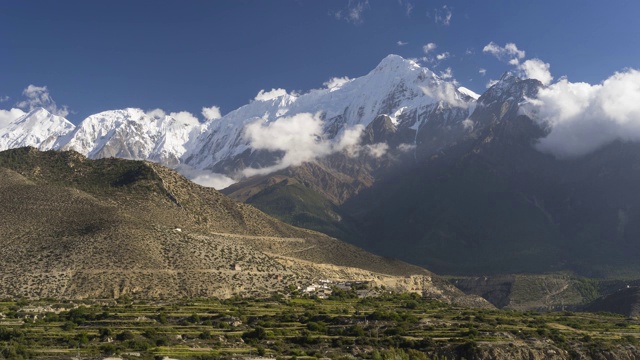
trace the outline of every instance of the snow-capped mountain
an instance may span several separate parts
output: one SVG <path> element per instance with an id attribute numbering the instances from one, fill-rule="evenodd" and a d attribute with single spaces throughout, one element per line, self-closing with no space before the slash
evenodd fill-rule
<path id="1" fill-rule="evenodd" d="M 290 117 L 300 113 L 318 114 L 323 120 L 324 133 L 317 135 L 329 139 L 336 138 L 347 130 L 359 125 L 366 127 L 379 115 L 388 115 L 395 126 L 399 129 L 411 129 L 415 142 L 421 129 L 435 113 L 451 122 L 461 124 L 468 116 L 477 95 L 469 90 L 464 92 L 459 90 L 450 82 L 443 80 L 427 68 L 422 68 L 416 63 L 396 55 L 388 55 L 376 68 L 366 75 L 330 88 L 314 90 L 299 96 L 286 94 L 266 100 L 256 100 L 226 115 L 220 119 L 208 123 L 201 136 L 191 145 L 183 160 L 188 164 L 196 168 L 227 172 L 238 170 L 228 166 L 229 161 L 240 156 L 243 161 L 233 161 L 234 166 L 246 166 L 253 163 L 265 163 L 251 158 L 260 156 L 252 151 L 251 143 L 244 136 L 244 129 L 248 124 L 259 121 L 266 125 L 275 121 L 282 117 Z"/>
<path id="2" fill-rule="evenodd" d="M 31 111 L 0 128 L 0 151 L 20 147 L 30 146 L 35 147 L 41 150 L 49 150 L 54 148 L 54 144 L 59 138 L 64 136 L 74 130 L 75 126 L 63 117 L 54 115 L 41 108 Z"/>
<path id="3" fill-rule="evenodd" d="M 113 157 L 155 161 L 171 167 L 186 165 L 188 169 L 205 170 L 230 174 L 247 167 L 259 168 L 277 162 L 282 153 L 257 150 L 246 136 L 246 126 L 258 122 L 264 126 L 301 114 L 309 114 L 321 120 L 321 128 L 315 136 L 321 141 L 336 142 L 348 131 L 356 129 L 361 131 L 382 115 L 388 120 L 389 134 L 395 134 L 394 140 L 376 138 L 382 142 L 416 151 L 426 145 L 432 152 L 442 147 L 442 141 L 434 143 L 430 140 L 436 134 L 446 141 L 456 138 L 467 129 L 464 122 L 476 106 L 478 95 L 438 76 L 430 70 L 396 55 L 389 55 L 381 61 L 377 67 L 362 77 L 338 82 L 327 88 L 313 90 L 301 95 L 278 92 L 266 94 L 218 119 L 201 124 L 194 120 L 177 119 L 160 112 L 148 112 L 132 108 L 102 112 L 88 117 L 76 127 L 62 117 L 52 115 L 43 109 L 35 110 L 0 130 L 0 149 L 34 145 L 40 149 L 75 150 L 91 158 Z"/>
<path id="4" fill-rule="evenodd" d="M 185 145 L 193 138 L 199 134 L 200 124 L 196 121 L 178 120 L 162 113 L 156 114 L 151 113 L 147 114 L 142 109 L 129 108 L 122 110 L 105 111 L 88 117 L 71 133 L 59 139 L 55 145 L 55 149 L 70 150 L 75 150 L 91 158 L 115 157 L 128 159 L 147 160 L 158 162 L 168 166 L 175 166 L 180 163 L 180 159 L 186 150 Z"/>

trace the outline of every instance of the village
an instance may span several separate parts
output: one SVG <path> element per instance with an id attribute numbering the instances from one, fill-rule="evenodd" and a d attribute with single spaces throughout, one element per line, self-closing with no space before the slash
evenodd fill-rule
<path id="1" fill-rule="evenodd" d="M 381 289 L 372 286 L 372 282 L 368 281 L 335 281 L 328 279 L 322 279 L 303 288 L 298 289 L 303 296 L 314 297 L 321 299 L 328 299 L 336 290 L 348 292 L 353 290 L 358 298 L 362 298 L 379 296 L 381 293 Z"/>

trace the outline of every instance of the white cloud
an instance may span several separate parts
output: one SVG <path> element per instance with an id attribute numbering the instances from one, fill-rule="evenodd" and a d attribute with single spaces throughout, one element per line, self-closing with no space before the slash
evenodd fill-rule
<path id="1" fill-rule="evenodd" d="M 640 70 L 628 70 L 613 75 L 601 84 L 595 85 L 584 83 L 571 83 L 565 78 L 545 88 L 541 88 L 536 99 L 530 99 L 530 103 L 524 107 L 523 111 L 550 128 L 550 133 L 536 145 L 538 150 L 556 155 L 560 158 L 568 158 L 584 155 L 616 140 L 631 141 L 640 141 L 640 81 Z"/>
<path id="2" fill-rule="evenodd" d="M 512 43 L 507 43 L 503 48 L 493 42 L 491 42 L 483 48 L 483 53 L 488 53 L 493 55 L 500 60 L 508 59 L 510 63 L 515 62 L 511 65 L 517 65 L 520 59 L 525 58 L 525 51 L 517 48 L 516 44 Z"/>
<path id="3" fill-rule="evenodd" d="M 336 148 L 340 150 L 338 151 L 346 150 L 347 154 L 351 156 L 354 156 L 358 154 L 360 150 L 359 145 L 362 133 L 364 130 L 364 125 L 358 124 L 350 128 L 345 129 L 342 135 L 338 141 Z"/>
<path id="4" fill-rule="evenodd" d="M 547 63 L 545 63 L 541 60 L 536 58 L 534 59 L 527 60 L 518 66 L 518 69 L 522 71 L 526 78 L 537 79 L 545 85 L 550 84 L 553 78 L 549 70 L 551 66 Z"/>
<path id="5" fill-rule="evenodd" d="M 199 120 L 191 113 L 186 111 L 172 112 L 167 114 L 163 109 L 157 108 L 146 112 L 146 115 L 150 117 L 155 119 L 162 120 L 167 116 L 168 116 L 178 121 L 179 123 L 191 125 L 195 125 L 199 124 Z"/>
<path id="6" fill-rule="evenodd" d="M 439 24 L 446 26 L 449 26 L 451 21 L 452 16 L 452 12 L 450 8 L 446 5 L 445 5 L 441 7 L 443 8 L 436 8 L 434 11 L 434 18 L 436 23 Z"/>
<path id="7" fill-rule="evenodd" d="M 429 87 L 420 87 L 424 94 L 430 97 L 446 103 L 452 106 L 463 108 L 467 108 L 469 104 L 460 99 L 459 94 L 456 87 L 453 83 L 449 82 L 443 82 L 435 86 Z"/>
<path id="8" fill-rule="evenodd" d="M 446 52 L 436 55 L 436 59 L 439 61 L 445 60 L 446 59 L 450 57 L 450 53 L 449 52 Z"/>
<path id="9" fill-rule="evenodd" d="M 322 84 L 328 89 L 339 89 L 343 85 L 353 80 L 346 76 L 344 77 L 335 77 Z"/>
<path id="10" fill-rule="evenodd" d="M 301 113 L 288 117 L 283 117 L 264 125 L 264 120 L 258 120 L 247 125 L 244 130 L 244 134 L 253 149 L 284 152 L 284 154 L 277 164 L 263 168 L 247 168 L 241 173 L 246 176 L 265 174 L 292 166 L 296 166 L 328 155 L 332 153 L 342 151 L 357 145 L 363 128 L 360 126 L 348 129 L 336 139 L 328 140 L 323 137 L 323 121 L 318 114 Z"/>
<path id="11" fill-rule="evenodd" d="M 166 116 L 166 112 L 163 110 L 158 108 L 146 112 L 146 115 L 155 119 L 164 119 Z"/>
<path id="12" fill-rule="evenodd" d="M 178 112 L 173 112 L 168 115 L 173 118 L 179 122 L 183 124 L 192 125 L 197 125 L 199 124 L 199 120 L 191 113 L 186 111 L 182 111 Z"/>
<path id="13" fill-rule="evenodd" d="M 429 53 L 437 48 L 437 45 L 434 43 L 429 43 L 423 46 L 423 51 L 425 54 L 429 54 Z"/>
<path id="14" fill-rule="evenodd" d="M 22 93 L 27 99 L 16 104 L 16 106 L 24 110 L 31 111 L 38 108 L 43 108 L 55 115 L 66 117 L 69 113 L 67 106 L 58 107 L 51 97 L 46 86 L 41 86 L 29 85 Z"/>
<path id="15" fill-rule="evenodd" d="M 395 43 L 399 46 L 404 46 L 408 44 L 408 42 L 404 42 L 400 40 Z"/>
<path id="16" fill-rule="evenodd" d="M 520 58 L 520 59 L 525 57 L 525 51 L 523 50 L 519 50 L 516 45 L 515 43 L 507 43 L 504 48 L 507 52 L 509 54 L 514 55 L 518 58 Z"/>
<path id="17" fill-rule="evenodd" d="M 409 3 L 407 3 L 405 7 L 406 11 L 405 12 L 408 17 L 410 16 L 414 8 L 413 4 Z"/>
<path id="18" fill-rule="evenodd" d="M 449 67 L 443 71 L 439 73 L 440 77 L 445 80 L 448 80 L 453 78 L 453 75 L 451 67 Z"/>
<path id="19" fill-rule="evenodd" d="M 225 175 L 204 170 L 198 170 L 191 167 L 185 164 L 181 164 L 176 167 L 176 170 L 184 176 L 193 182 L 199 185 L 207 187 L 211 187 L 217 190 L 223 189 L 237 182 L 238 181 Z"/>
<path id="20" fill-rule="evenodd" d="M 388 151 L 389 147 L 386 143 L 380 142 L 382 143 L 378 143 L 364 146 L 364 147 L 368 154 L 374 157 L 375 158 L 379 158 L 386 154 L 387 150 Z"/>
<path id="21" fill-rule="evenodd" d="M 0 96 L 0 103 L 5 102 L 11 99 L 10 98 L 9 96 L 8 96 Z"/>
<path id="22" fill-rule="evenodd" d="M 486 69 L 482 68 L 480 68 L 478 72 L 481 76 L 485 76 L 487 71 Z"/>
<path id="23" fill-rule="evenodd" d="M 467 130 L 472 131 L 474 127 L 475 124 L 474 123 L 471 119 L 465 119 L 462 123 L 465 130 Z"/>
<path id="24" fill-rule="evenodd" d="M 284 155 L 278 164 L 266 168 L 256 169 L 251 168 L 245 169 L 243 173 L 247 176 L 270 173 L 291 166 L 295 166 L 316 158 L 328 155 L 331 151 L 330 146 L 321 138 L 322 132 L 322 121 L 319 117 L 307 113 L 303 113 L 288 117 L 283 117 L 265 125 L 262 119 L 249 124 L 245 127 L 245 136 L 249 141 L 252 148 L 273 151 L 283 151 Z"/>
<path id="25" fill-rule="evenodd" d="M 344 20 L 350 23 L 355 24 L 361 24 L 365 21 L 363 15 L 366 10 L 369 9 L 369 0 L 349 0 L 346 8 L 338 11 L 333 14 L 334 17 L 339 20 Z"/>
<path id="26" fill-rule="evenodd" d="M 516 67 L 519 76 L 532 79 L 536 79 L 540 81 L 545 85 L 550 84 L 553 78 L 549 70 L 550 69 L 550 65 L 537 58 L 527 60 L 521 63 L 521 61 L 525 56 L 525 51 L 518 49 L 517 45 L 513 43 L 507 43 L 503 48 L 493 42 L 491 42 L 483 48 L 483 52 L 491 54 L 500 60 L 505 61 L 509 64 Z M 487 70 L 481 69 L 480 74 L 484 76 Z M 492 79 L 486 87 L 491 87 L 494 83 Z"/>
<path id="27" fill-rule="evenodd" d="M 259 92 L 254 99 L 258 101 L 265 101 L 272 100 L 285 95 L 287 94 L 287 90 L 280 88 L 276 89 L 273 89 L 269 91 L 265 91 L 264 89 L 260 90 Z"/>
<path id="28" fill-rule="evenodd" d="M 402 152 L 409 152 L 415 150 L 416 146 L 415 144 L 403 143 L 399 145 L 398 145 L 397 149 Z"/>
<path id="29" fill-rule="evenodd" d="M 205 119 L 209 121 L 217 120 L 218 119 L 222 117 L 221 115 L 220 108 L 217 106 L 213 106 L 209 107 L 203 107 L 202 110 L 202 114 Z"/>
<path id="30" fill-rule="evenodd" d="M 25 115 L 25 112 L 20 109 L 16 108 L 13 108 L 9 110 L 4 110 L 0 109 L 0 129 L 1 129 L 7 126 L 13 121 L 19 118 L 24 115 Z"/>
<path id="31" fill-rule="evenodd" d="M 207 187 L 211 187 L 217 190 L 223 189 L 237 182 L 237 181 L 233 179 L 222 174 L 212 172 L 212 173 L 198 175 L 189 180 L 199 185 Z"/>

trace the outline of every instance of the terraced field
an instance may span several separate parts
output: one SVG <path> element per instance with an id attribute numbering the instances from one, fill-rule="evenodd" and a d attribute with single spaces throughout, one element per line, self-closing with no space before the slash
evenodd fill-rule
<path id="1" fill-rule="evenodd" d="M 128 359 L 176 358 L 182 359 L 278 357 L 286 358 L 443 359 L 498 359 L 521 358 L 543 359 L 596 358 L 634 359 L 639 357 L 640 321 L 610 314 L 574 313 L 546 313 L 472 309 L 457 307 L 407 294 L 390 294 L 375 298 L 357 299 L 353 291 L 335 291 L 330 299 L 322 300 L 297 296 L 295 292 L 259 299 L 193 299 L 173 302 L 149 303 L 122 298 L 117 300 L 71 302 L 43 301 L 0 302 L 0 356 L 5 358 L 98 359 L 113 357 Z"/>

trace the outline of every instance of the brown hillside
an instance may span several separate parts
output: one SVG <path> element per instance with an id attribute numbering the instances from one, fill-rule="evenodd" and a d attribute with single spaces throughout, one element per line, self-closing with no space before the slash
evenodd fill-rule
<path id="1" fill-rule="evenodd" d="M 228 296 L 235 294 L 255 295 L 283 289 L 290 285 L 303 286 L 321 278 L 373 280 L 391 287 L 420 291 L 427 287 L 444 299 L 453 299 L 462 294 L 421 268 L 379 257 L 321 234 L 296 228 L 269 217 L 251 206 L 235 202 L 215 190 L 194 184 L 175 172 L 153 163 L 114 159 L 88 160 L 75 152 L 40 152 L 34 149 L 24 148 L 0 152 L 0 266 L 1 296 L 50 297 L 82 298 L 87 297 L 117 297 L 125 294 L 141 297 Z M 236 263 L 241 267 L 240 271 L 231 269 Z"/>

